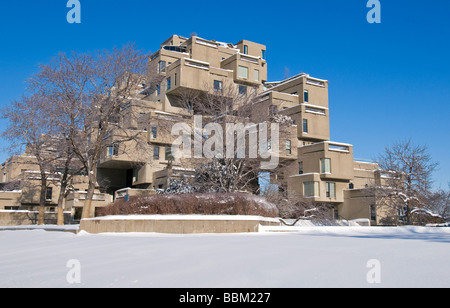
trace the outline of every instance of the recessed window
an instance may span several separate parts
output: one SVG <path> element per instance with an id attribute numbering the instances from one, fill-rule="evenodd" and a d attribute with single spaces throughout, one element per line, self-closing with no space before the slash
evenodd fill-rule
<path id="1" fill-rule="evenodd" d="M 372 221 L 376 221 L 376 207 L 373 203 L 371 206 L 370 204 L 370 216 Z"/>
<path id="2" fill-rule="evenodd" d="M 331 173 L 331 159 L 329 158 L 323 158 L 319 161 L 321 161 L 321 173 Z"/>
<path id="3" fill-rule="evenodd" d="M 214 90 L 217 92 L 222 92 L 223 87 L 223 83 L 222 81 L 214 80 Z"/>
<path id="4" fill-rule="evenodd" d="M 166 147 L 165 148 L 165 160 L 168 161 L 174 161 L 174 157 L 172 153 L 172 147 L 170 146 Z"/>
<path id="5" fill-rule="evenodd" d="M 154 139 L 158 138 L 157 137 L 157 126 L 152 126 L 151 133 L 151 137 Z"/>
<path id="6" fill-rule="evenodd" d="M 248 68 L 243 66 L 238 66 L 238 77 L 248 79 Z"/>
<path id="7" fill-rule="evenodd" d="M 336 198 L 336 183 L 331 182 L 327 182 L 326 185 L 326 197 L 331 198 Z"/>
<path id="8" fill-rule="evenodd" d="M 46 189 L 45 200 L 48 201 L 52 201 L 52 187 L 47 187 Z"/>
<path id="9" fill-rule="evenodd" d="M 158 66 L 158 73 L 164 72 L 165 71 L 166 63 L 165 61 L 159 61 Z"/>
<path id="10" fill-rule="evenodd" d="M 119 143 L 114 143 L 113 145 L 108 147 L 108 156 L 118 156 L 119 154 Z"/>
<path id="11" fill-rule="evenodd" d="M 305 197 L 319 197 L 319 182 L 315 181 L 310 181 L 312 182 L 304 182 L 304 193 L 303 193 Z"/>
<path id="12" fill-rule="evenodd" d="M 308 121 L 307 119 L 303 119 L 303 133 L 308 133 Z"/>
<path id="13" fill-rule="evenodd" d="M 154 147 L 153 150 L 153 159 L 155 160 L 159 160 L 160 154 L 160 148 L 158 147 Z"/>
<path id="14" fill-rule="evenodd" d="M 239 85 L 239 95 L 244 96 L 247 94 L 247 87 L 242 85 Z"/>
<path id="15" fill-rule="evenodd" d="M 171 88 L 171 77 L 167 78 L 167 90 L 170 90 Z"/>
<path id="16" fill-rule="evenodd" d="M 259 81 L 260 79 L 259 75 L 259 71 L 258 69 L 254 69 L 254 79 L 255 81 Z"/>
<path id="17" fill-rule="evenodd" d="M 265 60 L 266 58 L 266 50 L 262 50 L 262 56 L 261 54 L 262 58 L 263 59 Z"/>
<path id="18" fill-rule="evenodd" d="M 298 165 L 299 163 L 299 174 L 303 174 L 304 173 L 303 168 L 303 162 L 299 162 Z"/>
<path id="19" fill-rule="evenodd" d="M 248 45 L 244 45 L 244 54 L 248 54 Z"/>
<path id="20" fill-rule="evenodd" d="M 305 90 L 304 93 L 304 100 L 305 104 L 307 102 L 309 102 L 309 94 L 308 90 Z"/>
<path id="21" fill-rule="evenodd" d="M 292 153 L 291 148 L 291 140 L 286 140 L 286 154 L 289 155 Z"/>

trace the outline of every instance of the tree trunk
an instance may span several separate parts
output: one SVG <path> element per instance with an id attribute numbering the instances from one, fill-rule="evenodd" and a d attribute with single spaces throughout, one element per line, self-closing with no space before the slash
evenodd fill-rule
<path id="1" fill-rule="evenodd" d="M 65 197 L 65 192 L 67 185 L 64 180 L 61 185 L 61 188 L 60 193 L 58 198 L 57 217 L 57 225 L 64 225 L 64 212 L 63 205 Z"/>
<path id="2" fill-rule="evenodd" d="M 45 213 L 46 197 L 47 185 L 45 176 L 45 172 L 41 172 L 41 188 L 40 193 L 39 210 L 37 222 L 38 225 L 44 225 L 45 223 Z"/>
<path id="3" fill-rule="evenodd" d="M 63 176 L 61 180 L 61 183 L 60 192 L 58 200 L 57 217 L 57 225 L 64 225 L 64 212 L 63 205 L 65 197 L 66 197 L 67 181 L 69 170 L 69 166 L 71 162 L 71 158 L 68 158 L 65 163 Z"/>
<path id="4" fill-rule="evenodd" d="M 84 205 L 82 215 L 82 219 L 87 218 L 93 218 L 95 213 L 93 209 L 92 208 L 92 201 L 94 194 L 95 190 L 96 178 L 96 170 L 94 171 L 90 171 L 89 174 L 89 181 L 87 194 Z"/>

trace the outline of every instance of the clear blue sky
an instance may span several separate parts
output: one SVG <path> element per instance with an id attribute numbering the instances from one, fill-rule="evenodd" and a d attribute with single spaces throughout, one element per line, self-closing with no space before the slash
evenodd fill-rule
<path id="1" fill-rule="evenodd" d="M 188 36 L 193 32 L 204 38 L 236 43 L 243 38 L 267 45 L 268 81 L 283 79 L 287 70 L 292 75 L 304 72 L 330 81 L 331 137 L 333 141 L 346 142 L 354 145 L 355 158 L 373 159 L 388 144 L 410 138 L 416 143 L 427 145 L 434 159 L 441 164 L 435 175 L 435 187 L 446 188 L 450 181 L 449 146 L 450 118 L 450 0 L 411 1 L 403 0 L 381 0 L 382 24 L 369 24 L 366 19 L 367 11 L 367 0 L 225 1 L 171 1 L 167 8 L 164 1 L 134 0 L 81 0 L 81 24 L 70 24 L 66 22 L 67 0 L 49 1 L 24 0 L 20 1 L 4 1 L 0 7 L 0 107 L 20 96 L 24 89 L 24 81 L 37 70 L 38 63 L 45 63 L 59 52 L 84 51 L 120 46 L 131 41 L 146 51 L 156 51 L 160 43 L 173 34 Z M 3 150 L 0 154 L 1 162 L 9 156 Z M 0 121 L 0 130 L 4 129 L 5 123 Z"/>

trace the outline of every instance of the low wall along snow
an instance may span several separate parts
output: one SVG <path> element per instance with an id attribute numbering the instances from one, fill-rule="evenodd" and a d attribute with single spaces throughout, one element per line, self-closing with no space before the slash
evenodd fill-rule
<path id="1" fill-rule="evenodd" d="M 236 233 L 259 232 L 259 225 L 270 226 L 280 226 L 280 220 L 273 218 L 266 218 L 258 216 L 228 215 L 131 215 L 125 216 L 111 216 L 83 219 L 80 225 L 80 229 L 89 233 L 126 232 L 150 232 L 161 233 L 184 234 L 207 233 Z"/>

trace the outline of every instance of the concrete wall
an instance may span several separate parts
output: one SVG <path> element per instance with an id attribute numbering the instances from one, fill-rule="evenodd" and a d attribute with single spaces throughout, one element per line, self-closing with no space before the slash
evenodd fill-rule
<path id="1" fill-rule="evenodd" d="M 271 218 L 267 218 L 252 216 L 229 216 L 229 218 L 224 218 L 224 216 L 219 216 L 193 215 L 195 216 L 171 215 L 164 216 L 158 215 L 148 215 L 143 216 L 133 216 L 127 219 L 125 215 L 116 217 L 112 216 L 89 219 L 82 219 L 80 226 L 80 231 L 83 230 L 89 233 L 120 232 L 149 232 L 164 233 L 183 234 L 206 233 L 235 233 L 258 232 L 259 225 L 274 226 L 280 226 L 279 220 Z"/>
<path id="2" fill-rule="evenodd" d="M 36 220 L 38 212 L 36 211 L 8 211 L 0 210 L 0 226 L 7 226 L 28 225 L 32 225 L 36 224 Z M 57 220 L 57 214 L 53 212 L 45 212 L 45 224 L 56 224 Z M 64 218 L 65 224 L 70 223 L 71 217 L 71 212 L 64 212 Z"/>

